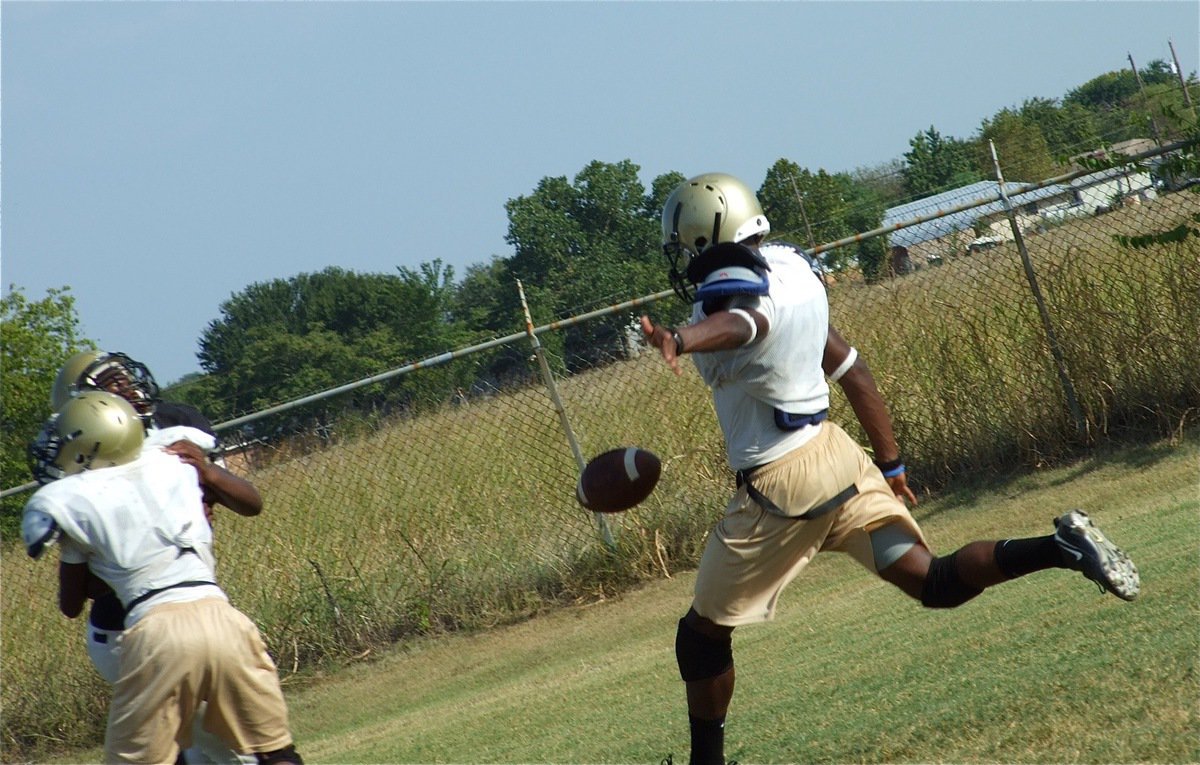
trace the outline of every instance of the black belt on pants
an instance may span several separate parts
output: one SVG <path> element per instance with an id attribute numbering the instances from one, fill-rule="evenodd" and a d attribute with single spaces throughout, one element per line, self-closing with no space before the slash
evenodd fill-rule
<path id="1" fill-rule="evenodd" d="M 752 475 L 759 467 L 742 470 L 738 470 L 735 475 L 738 487 L 745 485 L 750 498 L 770 513 L 796 520 L 810 520 L 818 518 L 837 509 L 859 493 L 857 486 L 852 484 L 835 495 L 798 516 L 792 516 L 787 513 L 775 503 L 755 488 L 750 479 Z"/>

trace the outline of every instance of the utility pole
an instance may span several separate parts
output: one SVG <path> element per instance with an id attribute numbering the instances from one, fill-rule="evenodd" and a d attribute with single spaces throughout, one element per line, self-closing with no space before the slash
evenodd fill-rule
<path id="1" fill-rule="evenodd" d="M 1162 142 L 1157 122 L 1153 114 L 1145 93 L 1144 85 L 1130 52 L 1127 55 L 1145 105 L 1151 122 L 1151 127 L 1156 145 L 1162 147 Z"/>
<path id="2" fill-rule="evenodd" d="M 799 191 L 794 175 L 789 176 L 796 197 L 798 202 L 803 221 L 806 229 L 810 249 L 816 246 L 811 227 L 806 211 L 802 196 Z"/>
<path id="3" fill-rule="evenodd" d="M 1185 102 L 1188 108 L 1192 110 L 1194 114 L 1197 114 L 1196 109 L 1192 101 L 1185 76 L 1172 42 L 1169 37 L 1168 44 L 1171 52 L 1175 70 L 1178 77 Z"/>

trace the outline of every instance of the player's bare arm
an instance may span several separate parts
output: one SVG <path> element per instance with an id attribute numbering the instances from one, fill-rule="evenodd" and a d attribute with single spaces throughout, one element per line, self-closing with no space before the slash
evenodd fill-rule
<path id="1" fill-rule="evenodd" d="M 236 475 L 209 459 L 202 449 L 190 441 L 179 441 L 167 447 L 166 451 L 179 456 L 182 461 L 197 469 L 201 486 L 205 489 L 205 502 L 218 502 L 242 516 L 255 516 L 261 513 L 263 505 L 262 497 L 252 483 Z"/>
<path id="2" fill-rule="evenodd" d="M 735 311 L 720 310 L 713 313 L 698 323 L 672 328 L 653 323 L 646 315 L 641 316 L 642 329 L 647 342 L 658 348 L 667 362 L 677 374 L 682 374 L 677 361 L 681 353 L 706 352 L 734 349 L 762 339 L 769 330 L 769 322 L 758 312 L 752 309 L 741 308 Z"/>
<path id="3" fill-rule="evenodd" d="M 60 611 L 67 617 L 72 619 L 79 616 L 89 596 L 88 592 L 89 578 L 93 578 L 86 563 L 59 563 L 59 603 Z"/>
<path id="4" fill-rule="evenodd" d="M 900 451 L 895 438 L 889 413 L 866 361 L 858 354 L 831 324 L 829 328 L 822 366 L 826 374 L 836 378 L 851 405 L 873 448 L 875 461 L 883 463 L 900 459 Z M 915 505 L 918 499 L 907 484 L 906 472 L 901 472 L 897 475 L 886 477 L 895 495 Z M 850 366 L 843 368 L 848 361 Z"/>

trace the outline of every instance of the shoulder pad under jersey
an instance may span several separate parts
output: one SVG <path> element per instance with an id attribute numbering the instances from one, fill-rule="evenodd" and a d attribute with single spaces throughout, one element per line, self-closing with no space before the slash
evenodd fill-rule
<path id="1" fill-rule="evenodd" d="M 790 242 L 782 240 L 773 240 L 762 245 L 760 249 L 764 250 L 775 247 L 786 250 L 789 250 L 804 260 L 816 276 L 821 280 L 822 284 L 826 284 L 824 267 L 819 259 L 809 254 L 800 246 Z"/>

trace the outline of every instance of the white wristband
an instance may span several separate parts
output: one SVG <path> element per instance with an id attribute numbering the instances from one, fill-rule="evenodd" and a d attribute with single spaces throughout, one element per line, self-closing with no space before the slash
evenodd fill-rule
<path id="1" fill-rule="evenodd" d="M 728 313 L 739 315 L 746 320 L 750 327 L 751 334 L 749 339 L 743 344 L 746 345 L 753 343 L 757 336 L 758 329 L 757 324 L 753 317 L 745 310 L 738 308 L 728 309 Z"/>
<path id="2" fill-rule="evenodd" d="M 853 365 L 856 361 L 858 356 L 857 350 L 853 347 L 851 347 L 846 357 L 840 365 L 828 376 L 830 381 L 835 382 L 841 379 L 844 375 Z"/>

